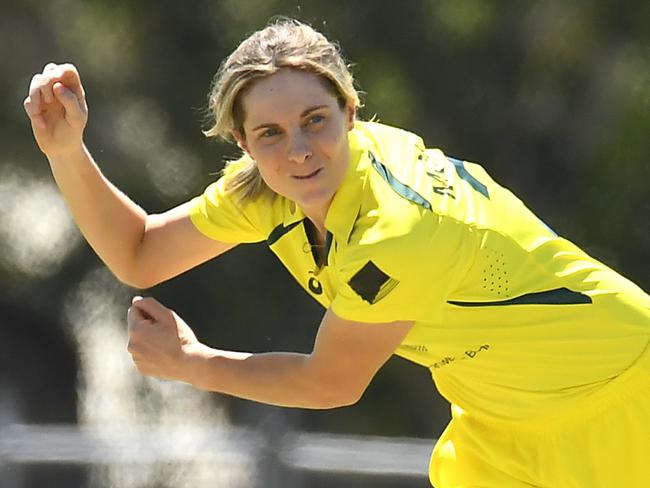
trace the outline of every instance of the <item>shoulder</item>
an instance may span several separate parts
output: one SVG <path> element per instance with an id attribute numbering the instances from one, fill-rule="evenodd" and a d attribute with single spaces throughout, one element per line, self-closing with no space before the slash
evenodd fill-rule
<path id="1" fill-rule="evenodd" d="M 359 123 L 359 137 L 366 142 L 365 147 L 369 160 L 366 190 L 375 193 L 380 205 L 387 200 L 386 208 L 394 207 L 399 214 L 403 212 L 413 204 L 431 211 L 431 188 L 425 162 L 428 152 L 421 137 L 409 131 L 374 122 Z"/>
<path id="2" fill-rule="evenodd" d="M 410 131 L 393 126 L 373 121 L 358 121 L 355 125 L 355 130 L 371 141 L 378 151 L 383 153 L 385 151 L 389 152 L 394 149 L 402 149 L 408 145 L 416 146 L 424 150 L 424 142 L 420 136 Z"/>
<path id="3" fill-rule="evenodd" d="M 461 222 L 448 218 L 438 202 L 431 179 L 427 172 L 432 164 L 445 164 L 446 159 L 442 151 L 426 149 L 420 137 L 410 132 L 376 123 L 362 123 L 359 130 L 368 141 L 368 165 L 358 213 L 347 242 L 339 245 L 337 267 L 341 282 L 350 283 L 354 287 L 360 283 L 373 284 L 370 288 L 388 290 L 386 286 L 392 280 L 402 283 L 399 287 L 418 297 L 417 290 L 423 285 L 421 276 L 450 272 L 449 266 L 441 258 L 456 254 L 460 240 L 467 230 Z"/>
<path id="4" fill-rule="evenodd" d="M 431 210 L 431 187 L 425 174 L 426 168 L 421 159 L 426 150 L 420 137 L 408 131 L 373 122 L 363 122 L 358 125 L 360 134 L 367 142 L 366 147 L 367 169 L 358 214 L 349 238 L 350 249 L 355 249 L 354 254 L 361 251 L 385 255 L 408 260 L 412 256 L 404 255 L 404 252 L 415 251 L 429 238 L 438 222 L 439 216 Z"/>
<path id="5" fill-rule="evenodd" d="M 369 168 L 356 218 L 346 243 L 338 243 L 337 256 L 337 270 L 347 279 L 361 271 L 361 276 L 374 277 L 381 280 L 387 275 L 400 281 L 408 280 L 411 273 L 418 268 L 418 262 L 423 253 L 429 253 L 431 238 L 435 233 L 439 223 L 439 216 L 412 199 L 410 195 L 405 196 L 401 187 L 396 190 L 393 182 L 386 181 L 382 175 L 374 168 Z"/>
<path id="6" fill-rule="evenodd" d="M 190 206 L 190 216 L 195 226 L 205 234 L 211 237 L 226 241 L 249 242 L 256 242 L 266 240 L 275 227 L 282 222 L 288 206 L 285 198 L 270 192 L 263 192 L 258 195 L 245 198 L 229 188 L 228 180 L 245 161 L 238 160 L 229 164 L 225 172 L 219 178 L 208 185 L 203 192 L 192 200 Z"/>

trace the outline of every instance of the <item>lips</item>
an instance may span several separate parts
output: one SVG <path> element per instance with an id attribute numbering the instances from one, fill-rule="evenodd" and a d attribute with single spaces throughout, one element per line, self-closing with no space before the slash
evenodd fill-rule
<path id="1" fill-rule="evenodd" d="M 303 175 L 292 175 L 293 178 L 300 180 L 307 180 L 312 178 L 316 176 L 321 172 L 322 168 L 319 168 L 314 171 L 310 173 Z"/>

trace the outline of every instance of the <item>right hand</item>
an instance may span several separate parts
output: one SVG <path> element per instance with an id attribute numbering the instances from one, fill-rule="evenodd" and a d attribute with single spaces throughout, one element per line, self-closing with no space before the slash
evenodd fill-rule
<path id="1" fill-rule="evenodd" d="M 48 157 L 72 152 L 78 150 L 82 147 L 83 134 L 88 118 L 88 111 L 84 92 L 78 72 L 75 66 L 71 64 L 59 64 L 49 63 L 42 72 L 33 76 L 29 89 L 29 94 L 24 101 L 24 107 L 30 119 L 34 136 L 39 147 Z"/>
<path id="2" fill-rule="evenodd" d="M 166 307 L 153 298 L 134 297 L 132 304 L 127 313 L 128 333 L 129 340 L 127 348 L 139 372 L 146 376 L 183 381 L 193 384 L 192 375 L 188 370 L 190 358 L 194 352 L 198 352 L 206 347 L 200 343 L 191 328 L 172 310 Z"/>

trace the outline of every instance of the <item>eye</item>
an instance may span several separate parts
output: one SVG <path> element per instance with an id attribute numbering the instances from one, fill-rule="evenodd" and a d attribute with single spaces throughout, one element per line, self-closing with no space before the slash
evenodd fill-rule
<path id="1" fill-rule="evenodd" d="M 279 134 L 279 130 L 276 128 L 269 128 L 265 130 L 260 134 L 260 137 L 265 138 L 270 138 L 275 136 Z"/>
<path id="2" fill-rule="evenodd" d="M 312 125 L 317 124 L 325 119 L 325 117 L 321 114 L 317 114 L 310 116 L 307 121 L 308 126 L 309 125 Z"/>

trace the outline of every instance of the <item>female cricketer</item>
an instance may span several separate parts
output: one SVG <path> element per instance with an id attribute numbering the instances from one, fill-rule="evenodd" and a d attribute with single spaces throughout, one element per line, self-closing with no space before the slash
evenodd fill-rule
<path id="1" fill-rule="evenodd" d="M 383 363 L 394 353 L 429 369 L 439 391 L 451 404 L 453 418 L 436 445 L 430 463 L 430 482 L 436 487 L 643 488 L 650 484 L 650 297 L 640 288 L 554 233 L 508 190 L 495 183 L 480 165 L 446 156 L 441 150 L 426 148 L 421 138 L 405 130 L 355 119 L 359 101 L 351 76 L 336 46 L 307 25 L 291 20 L 276 21 L 243 41 L 218 70 L 209 101 L 215 122 L 205 135 L 233 138 L 244 155 L 227 165 L 222 176 L 197 197 L 160 215 L 148 215 L 104 177 L 82 141 L 88 113 L 81 81 L 74 66 L 51 64 L 33 78 L 25 104 L 37 143 L 47 157 L 58 186 L 87 241 L 120 280 L 137 288 L 146 288 L 173 277 L 240 244 L 265 241 L 306 291 L 326 309 L 311 354 L 281 353 L 252 354 L 214 349 L 201 343 L 181 317 L 152 298 L 135 298 L 128 312 L 129 351 L 141 374 L 187 382 L 199 388 L 281 406 L 319 409 L 355 404 Z"/>

